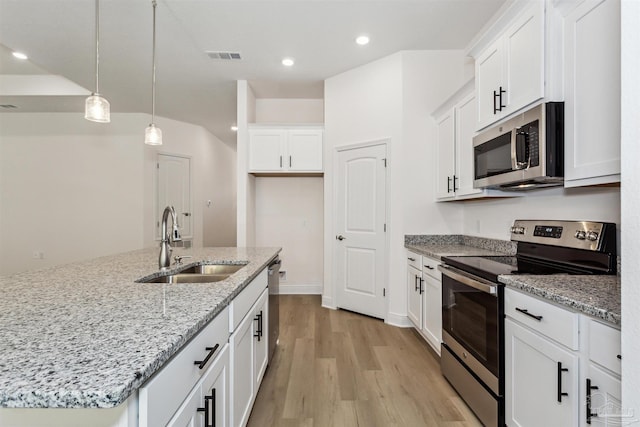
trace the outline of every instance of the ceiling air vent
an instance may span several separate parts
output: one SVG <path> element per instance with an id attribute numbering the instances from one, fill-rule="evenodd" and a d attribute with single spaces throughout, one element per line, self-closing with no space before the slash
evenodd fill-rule
<path id="1" fill-rule="evenodd" d="M 0 104 L 1 109 L 2 108 L 9 109 L 16 109 L 17 107 L 17 106 L 10 104 Z"/>
<path id="2" fill-rule="evenodd" d="M 241 56 L 239 52 L 230 52 L 210 51 L 206 51 L 207 55 L 212 59 L 217 60 L 242 60 Z"/>

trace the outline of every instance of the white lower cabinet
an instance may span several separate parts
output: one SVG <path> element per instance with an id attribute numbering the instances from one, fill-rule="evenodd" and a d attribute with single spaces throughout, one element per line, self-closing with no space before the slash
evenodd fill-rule
<path id="1" fill-rule="evenodd" d="M 227 426 L 229 408 L 228 404 L 229 392 L 229 345 L 226 344 L 203 378 L 200 384 L 190 394 L 168 424 L 171 427 L 200 427 Z"/>
<path id="2" fill-rule="evenodd" d="M 432 347 L 436 353 L 440 355 L 440 348 L 442 332 L 442 285 L 440 272 L 436 269 L 440 262 L 431 258 L 407 251 L 407 290 L 408 294 L 407 307 L 408 318 L 416 329 Z"/>
<path id="3" fill-rule="evenodd" d="M 510 426 L 525 426 L 566 427 L 578 425 L 578 357 L 572 352 L 507 318 L 505 322 L 505 369 L 506 423 Z"/>
<path id="4" fill-rule="evenodd" d="M 180 418 L 181 422 L 186 417 L 191 417 L 195 423 L 204 418 L 198 411 L 188 414 L 183 406 L 187 404 L 204 406 L 203 402 L 199 399 L 202 385 L 208 376 L 212 369 L 217 369 L 219 364 L 228 365 L 228 356 L 221 356 L 227 351 L 229 332 L 229 310 L 226 308 L 200 332 L 168 363 L 140 388 L 138 395 L 139 401 L 139 427 L 151 427 L 169 425 L 181 425 L 180 423 L 174 424 L 172 420 L 181 412 L 186 412 Z M 226 394 L 225 390 L 221 390 L 221 394 Z"/>
<path id="5" fill-rule="evenodd" d="M 608 426 L 621 425 L 625 415 L 621 408 L 621 345 L 619 329 L 583 314 L 574 312 L 514 290 L 507 288 L 505 294 L 505 384 L 506 424 L 511 427 L 516 426 L 524 427 L 553 426 L 564 427 L 594 425 Z"/>
<path id="6" fill-rule="evenodd" d="M 265 288 L 258 299 L 240 323 L 230 338 L 230 345 L 232 354 L 231 363 L 232 381 L 232 411 L 231 426 L 246 426 L 256 396 L 267 365 L 268 349 L 267 341 L 268 295 L 265 282 Z"/>

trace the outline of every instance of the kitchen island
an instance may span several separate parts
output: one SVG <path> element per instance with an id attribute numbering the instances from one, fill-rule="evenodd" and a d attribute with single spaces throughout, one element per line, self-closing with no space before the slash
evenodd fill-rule
<path id="1" fill-rule="evenodd" d="M 106 415 L 114 407 L 117 419 L 134 418 L 135 407 L 126 409 L 129 415 L 123 415 L 122 404 L 135 399 L 138 389 L 160 369 L 192 338 L 223 310 L 279 254 L 280 248 L 220 248 L 176 249 L 173 254 L 193 256 L 180 269 L 195 263 L 247 265 L 221 282 L 192 284 L 135 283 L 140 278 L 158 274 L 158 248 L 150 248 L 42 270 L 0 277 L 0 354 L 0 425 L 10 425 L 36 409 L 10 409 L 15 408 L 75 408 L 67 416 Z M 83 425 L 69 418 L 66 425 Z M 172 266 L 168 272 L 179 270 Z M 59 410 L 47 412 L 60 414 Z M 113 425 L 97 423 L 92 425 Z"/>

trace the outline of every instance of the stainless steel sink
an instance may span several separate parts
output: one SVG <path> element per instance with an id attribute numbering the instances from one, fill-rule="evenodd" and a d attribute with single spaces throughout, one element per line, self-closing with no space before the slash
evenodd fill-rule
<path id="1" fill-rule="evenodd" d="M 176 273 L 160 276 L 139 279 L 137 282 L 142 283 L 213 283 L 221 281 L 227 278 L 247 265 L 245 264 L 207 264 L 205 265 L 198 265 L 186 268 Z"/>
<path id="2" fill-rule="evenodd" d="M 246 265 L 228 264 L 212 264 L 208 265 L 199 265 L 188 268 L 180 271 L 180 274 L 189 274 L 212 275 L 227 275 L 227 277 L 243 268 Z"/>
<path id="3" fill-rule="evenodd" d="M 227 278 L 232 274 L 192 274 L 176 273 L 178 274 L 167 275 L 139 281 L 143 283 L 211 283 L 220 281 Z"/>

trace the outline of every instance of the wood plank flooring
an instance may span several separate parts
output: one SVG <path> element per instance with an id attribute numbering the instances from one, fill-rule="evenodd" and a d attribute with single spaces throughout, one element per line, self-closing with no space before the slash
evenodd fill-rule
<path id="1" fill-rule="evenodd" d="M 441 375 L 437 356 L 413 329 L 388 326 L 381 321 L 346 311 L 321 308 L 320 296 L 288 295 L 280 297 L 280 338 L 279 345 L 264 378 L 248 423 L 248 427 L 349 427 L 436 426 L 465 427 L 482 425 Z"/>

